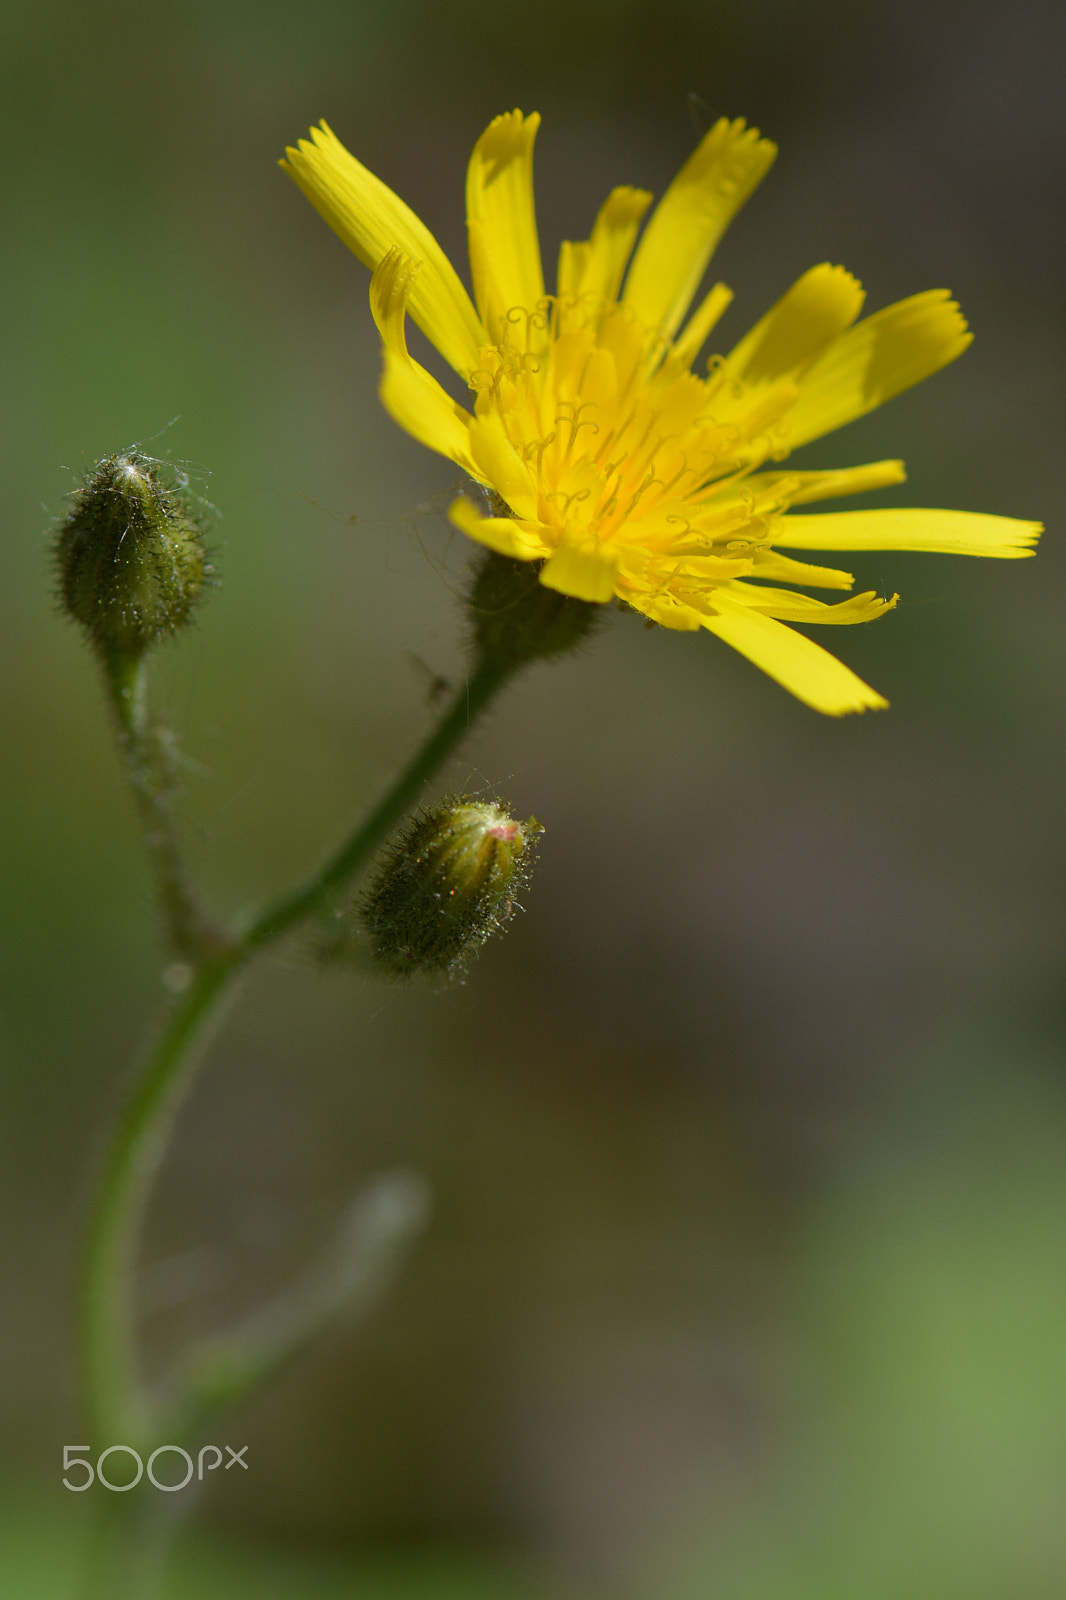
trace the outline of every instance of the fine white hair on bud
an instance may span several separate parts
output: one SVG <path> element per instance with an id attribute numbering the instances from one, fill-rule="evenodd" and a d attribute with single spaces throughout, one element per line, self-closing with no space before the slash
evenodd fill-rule
<path id="1" fill-rule="evenodd" d="M 476 950 L 504 926 L 515 908 L 515 894 L 528 880 L 541 825 L 533 818 L 519 823 L 500 804 L 456 798 L 423 811 L 407 822 L 390 844 L 359 906 L 376 966 L 397 978 L 431 970 L 455 975 Z"/>
<path id="2" fill-rule="evenodd" d="M 56 543 L 60 603 L 85 630 L 104 658 L 135 658 L 185 626 L 211 572 L 200 520 L 182 490 L 164 479 L 164 464 L 132 449 L 99 460 L 73 495 L 69 512 L 59 525 Z"/>

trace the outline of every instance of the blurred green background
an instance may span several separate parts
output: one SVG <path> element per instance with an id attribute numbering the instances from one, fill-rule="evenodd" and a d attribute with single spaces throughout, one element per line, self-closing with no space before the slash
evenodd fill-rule
<path id="1" fill-rule="evenodd" d="M 911 482 L 879 500 L 1043 518 L 1049 530 L 1037 561 L 1001 564 L 912 555 L 856 557 L 859 586 L 903 593 L 897 614 L 827 641 L 894 702 L 887 716 L 822 721 L 716 642 L 614 620 L 588 654 L 523 679 L 450 770 L 451 786 L 500 794 L 548 828 L 526 912 L 456 988 L 378 986 L 347 971 L 320 975 L 299 942 L 264 961 L 232 1013 L 181 1126 L 145 1242 L 144 1325 L 153 1363 L 290 1280 L 357 1188 L 390 1165 L 421 1167 L 438 1196 L 433 1225 L 385 1307 L 328 1337 L 228 1431 L 252 1469 L 212 1487 L 174 1569 L 174 1595 L 653 1595 L 671 1600 L 1048 1600 L 1066 1590 L 1066 1111 L 1062 1045 L 1066 633 L 1063 628 L 1064 12 L 1051 0 L 873 0 L 577 0 L 104 3 L 40 0 L 0 18 L 4 133 L 2 684 L 5 742 L 0 1048 L 4 1099 L 0 1594 L 67 1596 L 89 1507 L 60 1486 L 62 1444 L 81 1438 L 70 1330 L 74 1246 L 96 1155 L 159 1002 L 161 961 L 138 840 L 87 650 L 54 609 L 46 529 L 87 464 L 135 440 L 186 465 L 216 506 L 220 583 L 193 637 L 158 658 L 157 690 L 193 761 L 183 808 L 190 855 L 219 912 L 251 906 L 311 868 L 429 726 L 431 682 L 463 672 L 456 598 L 469 553 L 442 517 L 455 477 L 381 413 L 366 278 L 274 162 L 319 117 L 410 202 L 461 263 L 464 164 L 478 132 L 500 110 L 541 110 L 536 186 L 545 257 L 587 227 L 611 184 L 662 189 L 715 115 L 744 115 L 781 143 L 779 164 L 726 238 L 714 267 L 738 292 L 722 337 L 732 340 L 811 263 L 842 261 L 868 285 L 870 309 L 927 287 L 950 286 L 978 335 L 960 364 L 806 454 L 810 466 L 905 456 Z"/>

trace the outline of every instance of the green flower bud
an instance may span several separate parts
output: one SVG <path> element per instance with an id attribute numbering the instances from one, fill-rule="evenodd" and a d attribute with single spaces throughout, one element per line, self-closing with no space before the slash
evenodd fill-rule
<path id="1" fill-rule="evenodd" d="M 567 596 L 540 583 L 539 574 L 543 563 L 514 560 L 489 550 L 476 569 L 467 600 L 475 649 L 480 659 L 492 661 L 512 670 L 532 661 L 566 653 L 580 645 L 605 618 L 605 606 Z"/>
<path id="2" fill-rule="evenodd" d="M 409 821 L 392 843 L 360 905 L 375 963 L 397 976 L 435 970 L 455 973 L 475 950 L 504 925 L 513 912 L 516 892 L 528 879 L 536 838 L 543 830 L 535 819 L 517 823 L 499 805 L 458 799 L 441 804 Z"/>
<path id="3" fill-rule="evenodd" d="M 179 490 L 162 480 L 161 464 L 133 449 L 99 461 L 73 496 L 70 511 L 59 527 L 56 549 L 61 603 L 68 614 L 84 627 L 98 651 L 107 658 L 136 658 L 186 624 L 210 572 L 202 529 Z"/>

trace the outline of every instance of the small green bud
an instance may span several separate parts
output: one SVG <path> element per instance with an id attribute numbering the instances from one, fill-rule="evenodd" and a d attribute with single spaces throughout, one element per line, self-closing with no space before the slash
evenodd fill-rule
<path id="1" fill-rule="evenodd" d="M 602 621 L 607 609 L 603 605 L 566 596 L 540 583 L 539 574 L 542 563 L 514 560 L 489 550 L 476 569 L 467 599 L 475 649 L 480 660 L 491 660 L 512 670 L 532 661 L 566 653 L 580 645 Z"/>
<path id="2" fill-rule="evenodd" d="M 202 529 L 180 490 L 163 481 L 160 463 L 132 449 L 99 461 L 73 496 L 70 511 L 59 527 L 56 551 L 60 577 L 59 596 L 65 611 L 85 628 L 96 648 L 107 658 L 136 658 L 186 624 L 210 572 Z"/>
<path id="3" fill-rule="evenodd" d="M 435 970 L 453 972 L 512 915 L 516 890 L 528 880 L 536 838 L 543 830 L 534 818 L 519 824 L 496 804 L 458 800 L 444 803 L 409 820 L 389 849 L 360 905 L 375 962 L 396 976 Z"/>

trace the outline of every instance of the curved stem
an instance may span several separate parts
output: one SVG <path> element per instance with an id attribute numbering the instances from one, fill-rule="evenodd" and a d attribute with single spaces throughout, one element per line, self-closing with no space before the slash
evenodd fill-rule
<path id="1" fill-rule="evenodd" d="M 387 794 L 315 876 L 297 890 L 277 901 L 214 955 L 202 958 L 185 993 L 176 1000 L 162 1035 L 141 1072 L 122 1117 L 105 1166 L 88 1236 L 83 1295 L 83 1348 L 92 1422 L 101 1440 L 133 1443 L 153 1437 L 155 1421 L 139 1367 L 134 1283 L 138 1239 L 152 1184 L 165 1154 L 174 1120 L 192 1081 L 199 1056 L 245 963 L 323 905 L 330 894 L 351 879 L 391 828 L 405 814 L 480 714 L 515 670 L 484 659 Z"/>
<path id="2" fill-rule="evenodd" d="M 135 1273 L 138 1237 L 148 1195 L 166 1149 L 170 1130 L 197 1063 L 196 1046 L 205 1043 L 208 1024 L 218 1018 L 222 996 L 231 983 L 236 964 L 233 960 L 202 969 L 178 1000 L 124 1110 L 103 1171 L 87 1241 L 83 1293 L 83 1354 L 91 1423 L 101 1441 L 137 1444 L 152 1435 L 151 1411 L 141 1375 L 136 1332 Z"/>

